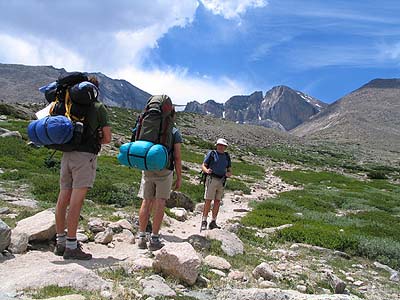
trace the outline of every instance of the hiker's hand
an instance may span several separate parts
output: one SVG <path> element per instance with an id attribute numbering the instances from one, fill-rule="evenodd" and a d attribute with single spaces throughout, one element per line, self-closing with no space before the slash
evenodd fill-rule
<path id="1" fill-rule="evenodd" d="M 211 168 L 207 169 L 207 173 L 206 171 L 207 174 L 212 174 L 212 169 Z"/>
<path id="2" fill-rule="evenodd" d="M 174 190 L 179 190 L 181 186 L 182 182 L 182 177 L 181 179 L 180 177 L 176 179 L 175 183 Z"/>
<path id="3" fill-rule="evenodd" d="M 232 175 L 232 173 L 230 172 L 226 172 L 225 176 L 227 177 L 231 177 Z"/>

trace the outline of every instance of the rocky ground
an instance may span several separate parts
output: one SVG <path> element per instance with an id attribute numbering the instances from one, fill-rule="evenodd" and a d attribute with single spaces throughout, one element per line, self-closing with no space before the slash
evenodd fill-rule
<path id="1" fill-rule="evenodd" d="M 234 192 L 225 194 L 218 219 L 221 230 L 208 230 L 200 232 L 201 204 L 197 205 L 192 213 L 182 209 L 170 210 L 176 214 L 176 219 L 167 216 L 161 232 L 166 245 L 162 250 L 152 253 L 147 250 L 140 250 L 135 243 L 135 225 L 130 214 L 122 211 L 114 215 L 121 219 L 116 222 L 107 222 L 99 218 L 84 220 L 95 241 L 88 242 L 87 231 L 81 230 L 79 238 L 83 243 L 83 248 L 94 255 L 91 261 L 66 261 L 61 257 L 55 256 L 52 251 L 55 230 L 53 210 L 47 210 L 27 219 L 20 221 L 12 231 L 10 247 L 0 257 L 0 299 L 30 299 L 30 290 L 52 285 L 67 286 L 82 290 L 94 291 L 106 299 L 152 299 L 159 296 L 172 297 L 179 295 L 192 299 L 341 299 L 400 299 L 398 292 L 399 279 L 397 273 L 384 266 L 359 258 L 350 257 L 346 254 L 308 245 L 298 244 L 276 244 L 264 248 L 245 245 L 235 234 L 240 226 L 237 221 L 251 209 L 250 202 L 274 196 L 279 193 L 293 188 L 272 175 L 274 168 L 269 168 L 265 180 L 254 185 L 250 195 Z M 1 198 L 15 205 L 21 205 L 32 200 L 24 195 L 24 186 L 13 190 L 3 185 L 0 190 Z M 250 268 L 244 264 L 237 263 L 243 256 L 257 252 L 264 261 L 255 268 Z M 210 240 L 220 240 L 224 257 L 207 254 L 201 248 L 210 246 Z M 259 230 L 257 234 L 267 242 L 275 231 L 290 225 Z M 328 278 L 341 278 L 336 287 L 345 294 L 333 294 Z M 84 299 L 82 295 L 74 295 L 64 299 Z M 3 214 L 10 215 L 14 212 L 3 209 Z M 45 241 L 40 243 L 34 243 L 39 240 Z M 280 166 L 287 169 L 291 166 Z"/>

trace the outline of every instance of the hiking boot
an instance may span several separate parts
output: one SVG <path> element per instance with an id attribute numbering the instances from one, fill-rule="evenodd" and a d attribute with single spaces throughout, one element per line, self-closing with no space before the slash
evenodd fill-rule
<path id="1" fill-rule="evenodd" d="M 210 230 L 215 229 L 221 229 L 221 227 L 217 225 L 215 220 L 212 220 L 209 225 L 209 228 Z"/>
<path id="2" fill-rule="evenodd" d="M 207 230 L 207 221 L 203 221 L 202 220 L 201 225 L 200 231 Z"/>
<path id="3" fill-rule="evenodd" d="M 140 237 L 139 235 L 138 242 L 138 248 L 141 249 L 147 249 L 147 238 L 145 237 Z"/>
<path id="4" fill-rule="evenodd" d="M 78 245 L 76 249 L 65 248 L 65 253 L 64 251 L 63 258 L 66 259 L 70 259 L 85 260 L 89 260 L 93 257 L 92 256 L 90 253 L 86 253 L 82 251 L 82 247 L 80 243 L 78 243 Z"/>
<path id="5" fill-rule="evenodd" d="M 163 246 L 164 248 L 164 242 L 163 244 L 159 238 L 155 239 L 151 238 L 149 244 L 148 249 L 151 251 L 156 251 L 162 248 Z"/>
<path id="6" fill-rule="evenodd" d="M 66 248 L 65 244 L 57 244 L 55 245 L 54 254 L 58 256 L 63 256 L 64 253 Z"/>

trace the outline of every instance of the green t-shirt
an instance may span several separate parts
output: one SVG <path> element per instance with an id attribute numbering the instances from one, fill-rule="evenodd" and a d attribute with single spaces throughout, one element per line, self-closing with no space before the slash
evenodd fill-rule
<path id="1" fill-rule="evenodd" d="M 78 144 L 76 151 L 85 152 L 95 153 L 97 154 L 101 148 L 100 139 L 98 134 L 98 130 L 106 126 L 109 126 L 109 123 L 107 111 L 103 103 L 96 101 L 93 105 L 91 109 L 89 110 L 84 122 L 83 141 L 79 146 Z"/>

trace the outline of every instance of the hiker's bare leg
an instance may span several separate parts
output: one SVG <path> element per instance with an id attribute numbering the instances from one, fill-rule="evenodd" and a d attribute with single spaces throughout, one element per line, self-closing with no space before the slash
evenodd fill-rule
<path id="1" fill-rule="evenodd" d="M 56 231 L 59 235 L 60 234 L 64 233 L 66 220 L 66 214 L 67 208 L 70 202 L 70 198 L 72 193 L 72 189 L 61 189 L 59 193 L 57 202 L 56 207 L 55 217 L 56 221 Z"/>
<path id="2" fill-rule="evenodd" d="M 205 202 L 203 210 L 203 218 L 207 218 L 208 215 L 211 207 L 211 201 L 213 200 L 209 199 L 205 199 Z"/>
<path id="3" fill-rule="evenodd" d="M 144 199 L 142 202 L 141 207 L 139 213 L 139 232 L 145 232 L 148 222 L 151 209 L 152 209 L 154 200 L 152 199 Z"/>
<path id="4" fill-rule="evenodd" d="M 70 199 L 70 203 L 69 208 L 67 219 L 67 227 L 68 231 L 67 233 L 67 237 L 76 237 L 77 230 L 80 216 L 80 213 L 88 188 L 80 188 L 76 189 L 73 189 L 72 192 Z"/>
<path id="5" fill-rule="evenodd" d="M 214 202 L 212 212 L 212 219 L 215 220 L 216 220 L 219 210 L 220 206 L 220 202 L 222 201 L 215 199 Z"/>
<path id="6" fill-rule="evenodd" d="M 163 220 L 165 204 L 166 203 L 166 199 L 156 199 L 153 204 L 153 214 L 154 212 L 153 221 L 152 233 L 158 236 L 162 221 Z"/>

